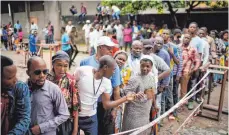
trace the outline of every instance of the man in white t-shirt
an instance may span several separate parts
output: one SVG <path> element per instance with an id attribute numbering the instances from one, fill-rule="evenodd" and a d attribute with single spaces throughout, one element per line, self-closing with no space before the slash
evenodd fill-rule
<path id="1" fill-rule="evenodd" d="M 69 35 L 72 29 L 73 25 L 72 26 L 72 21 L 68 21 L 68 24 L 67 24 L 65 29 L 68 35 Z"/>
<path id="2" fill-rule="evenodd" d="M 87 20 L 85 25 L 83 26 L 82 30 L 86 31 L 85 32 L 85 43 L 87 47 L 87 54 L 89 51 L 89 35 L 91 26 L 90 21 L 91 20 Z"/>
<path id="3" fill-rule="evenodd" d="M 112 8 L 113 13 L 112 14 L 113 20 L 117 20 L 115 19 L 119 20 L 120 18 L 120 10 L 117 6 L 113 5 Z"/>
<path id="4" fill-rule="evenodd" d="M 110 101 L 110 97 L 112 93 L 112 87 L 110 79 L 109 79 L 112 75 L 115 70 L 116 64 L 116 63 L 112 56 L 106 55 L 102 56 L 99 60 L 99 68 L 97 69 L 90 66 L 82 66 L 75 69 L 74 75 L 78 84 L 78 87 L 81 104 L 81 110 L 79 113 L 79 129 L 83 130 L 85 134 L 96 135 L 98 134 L 98 130 L 97 111 L 97 102 L 101 94 L 102 98 L 103 107 L 106 109 L 117 107 L 119 105 L 127 101 L 131 101 L 135 99 L 136 94 L 132 93 L 129 93 L 125 96 L 115 101 Z"/>
<path id="5" fill-rule="evenodd" d="M 124 44 L 124 41 L 123 36 L 124 36 L 123 32 L 124 28 L 122 24 L 120 24 L 120 20 L 118 20 L 117 19 L 116 24 L 114 27 L 116 30 L 116 34 L 119 45 L 121 48 Z"/>
<path id="6" fill-rule="evenodd" d="M 209 60 L 209 56 L 210 46 L 208 42 L 207 43 L 207 38 L 203 37 L 205 36 L 205 31 L 203 29 L 199 29 L 198 34 L 198 35 L 202 40 L 203 44 L 202 42 L 203 47 L 202 58 L 201 56 L 202 65 L 208 64 L 207 63 Z"/>
<path id="7" fill-rule="evenodd" d="M 37 24 L 35 24 L 32 20 L 31 25 L 31 32 L 34 33 L 34 31 L 38 31 L 38 27 Z"/>

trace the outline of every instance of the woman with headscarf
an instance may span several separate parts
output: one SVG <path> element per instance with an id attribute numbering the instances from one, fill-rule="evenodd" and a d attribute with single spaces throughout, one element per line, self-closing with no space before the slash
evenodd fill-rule
<path id="1" fill-rule="evenodd" d="M 71 116 L 67 121 L 59 126 L 57 132 L 58 135 L 68 135 L 72 134 L 76 135 L 78 132 L 78 111 L 80 111 L 80 104 L 78 90 L 76 84 L 75 78 L 67 72 L 69 65 L 70 60 L 69 56 L 66 52 L 62 51 L 58 51 L 52 58 L 52 61 L 53 67 L 52 71 L 48 74 L 47 79 L 58 85 L 62 91 L 63 94 L 66 100 Z"/>
<path id="2" fill-rule="evenodd" d="M 120 50 L 121 51 L 117 51 L 114 55 L 114 60 L 115 58 L 116 62 L 120 69 L 121 78 L 122 82 L 120 87 L 123 88 L 127 83 L 130 78 L 131 74 L 131 70 L 126 64 L 126 62 L 128 58 L 128 54 L 124 51 Z M 123 106 L 121 105 L 118 107 L 117 114 L 115 121 L 115 133 L 119 133 L 117 132 L 121 131 L 122 116 Z"/>
<path id="3" fill-rule="evenodd" d="M 153 75 L 151 74 L 153 63 L 152 57 L 147 55 L 146 55 L 141 58 L 140 63 L 140 73 L 135 76 L 134 76 L 129 80 L 127 84 L 123 89 L 124 94 L 131 93 L 136 93 L 137 99 L 137 100 L 130 102 L 129 102 L 125 105 L 123 121 L 122 128 L 123 131 L 129 130 L 140 127 L 149 123 L 150 117 L 150 113 L 152 105 L 156 108 L 155 98 L 154 96 L 156 92 L 156 88 L 155 79 Z M 152 130 L 148 129 L 141 133 L 141 135 L 149 135 L 151 131 Z"/>
<path id="4" fill-rule="evenodd" d="M 121 73 L 122 87 L 126 85 L 129 80 L 131 76 L 131 69 L 126 63 L 128 59 L 128 55 L 125 51 L 119 50 L 121 51 L 117 51 L 114 55 L 114 58 L 120 69 Z"/>

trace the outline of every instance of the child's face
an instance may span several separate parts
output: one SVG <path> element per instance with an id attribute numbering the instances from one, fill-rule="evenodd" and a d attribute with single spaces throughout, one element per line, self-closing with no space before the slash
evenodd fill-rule
<path id="1" fill-rule="evenodd" d="M 142 75 L 146 75 L 151 72 L 152 68 L 152 63 L 149 61 L 141 61 L 140 64 L 141 73 Z"/>

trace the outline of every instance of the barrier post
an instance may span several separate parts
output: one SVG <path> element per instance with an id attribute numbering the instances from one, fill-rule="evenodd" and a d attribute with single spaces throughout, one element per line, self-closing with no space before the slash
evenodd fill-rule
<path id="1" fill-rule="evenodd" d="M 209 68 L 215 68 L 213 69 L 208 69 L 208 70 L 210 74 L 209 83 L 209 88 L 208 95 L 207 104 L 203 105 L 202 107 L 201 105 L 201 113 L 198 115 L 200 116 L 208 118 L 219 121 L 221 120 L 221 116 L 222 112 L 226 114 L 228 114 L 228 112 L 223 110 L 223 105 L 225 89 L 227 75 L 228 73 L 229 67 L 220 66 L 216 65 L 210 65 Z M 210 105 L 210 99 L 212 86 L 213 74 L 218 74 L 223 75 L 223 81 L 221 86 L 220 97 L 219 101 L 218 106 Z M 207 109 L 208 110 L 217 112 L 217 116 L 216 117 L 212 117 L 208 114 L 203 115 L 203 109 Z M 217 69 L 222 69 L 220 70 L 215 70 Z"/>
<path id="2" fill-rule="evenodd" d="M 226 80 L 228 71 L 227 69 L 224 73 L 223 78 L 223 80 L 221 88 L 220 99 L 219 104 L 218 115 L 217 119 L 218 117 L 218 122 L 221 118 L 222 110 L 224 98 L 224 94 L 225 90 Z"/>
<path id="3" fill-rule="evenodd" d="M 209 78 L 209 86 L 208 97 L 207 104 L 211 103 L 210 102 L 211 93 L 212 89 L 212 85 L 213 73 L 210 73 Z"/>

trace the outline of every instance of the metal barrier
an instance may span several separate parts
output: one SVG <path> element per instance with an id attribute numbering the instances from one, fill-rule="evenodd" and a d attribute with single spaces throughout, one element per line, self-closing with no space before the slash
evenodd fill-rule
<path id="1" fill-rule="evenodd" d="M 205 71 L 207 71 L 206 72 L 200 80 L 184 97 L 176 104 L 166 112 L 164 114 L 157 118 L 153 121 L 146 125 L 130 130 L 118 133 L 112 135 L 121 135 L 129 133 L 132 133 L 129 135 L 136 135 L 155 125 L 157 123 L 162 119 L 169 115 L 171 113 L 176 109 L 182 105 L 192 97 L 202 90 L 205 86 L 199 89 L 194 92 L 194 91 L 199 84 L 210 74 L 209 83 L 209 87 L 208 98 L 207 102 L 209 105 L 210 99 L 212 80 L 213 74 L 217 73 L 218 74 L 223 74 L 223 83 L 222 83 L 220 96 L 219 107 L 216 111 L 215 109 L 209 107 L 208 109 L 210 109 L 218 112 L 217 119 L 218 120 L 220 120 L 222 112 L 222 108 L 223 104 L 225 87 L 226 83 L 226 77 L 228 73 L 229 67 L 225 67 L 214 65 L 209 64 L 211 63 L 207 63 L 207 64 L 201 67 L 200 70 Z M 201 102 L 187 118 L 182 124 L 175 132 L 174 134 L 177 134 L 178 132 L 185 124 L 196 111 L 200 108 L 200 116 L 204 116 L 203 114 L 203 108 L 206 108 L 207 110 L 207 106 L 204 106 L 204 91 L 203 89 L 201 96 Z M 219 68 L 225 70 L 223 71 L 219 71 L 211 69 L 207 69 L 208 68 Z M 205 117 L 210 118 L 206 116 L 205 116 Z M 206 68 L 207 70 L 205 70 Z"/>
<path id="2" fill-rule="evenodd" d="M 207 100 L 207 105 L 201 105 L 201 113 L 198 115 L 200 116 L 208 118 L 219 121 L 221 118 L 222 111 L 223 112 L 227 114 L 228 114 L 228 112 L 227 110 L 223 110 L 223 106 L 224 96 L 226 81 L 228 73 L 229 67 L 220 66 L 216 65 L 209 65 L 209 67 L 208 72 L 210 73 L 209 80 L 209 90 Z M 210 105 L 210 104 L 212 85 L 213 76 L 214 74 L 218 74 L 223 75 L 223 80 L 221 88 L 220 97 L 218 106 L 216 106 Z M 203 111 L 204 109 L 211 110 L 211 111 L 215 111 L 217 112 L 217 116 L 216 117 L 212 117 L 208 115 L 205 115 Z M 217 70 L 215 69 L 219 69 L 222 71 Z M 204 95 L 203 91 L 202 94 L 203 95 Z M 203 98 L 205 97 L 203 96 L 202 96 Z"/>

